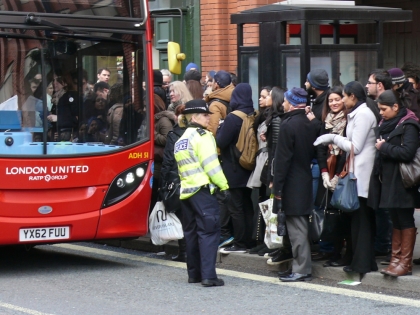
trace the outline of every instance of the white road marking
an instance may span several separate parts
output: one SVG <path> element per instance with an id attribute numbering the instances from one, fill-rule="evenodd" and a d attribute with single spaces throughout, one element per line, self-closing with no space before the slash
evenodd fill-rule
<path id="1" fill-rule="evenodd" d="M 0 302 L 0 307 L 6 308 L 12 310 L 21 312 L 32 315 L 51 315 L 53 314 L 49 314 L 25 308 L 10 304 Z"/>
<path id="2" fill-rule="evenodd" d="M 249 280 L 268 283 L 281 286 L 285 286 L 331 294 L 342 295 L 344 296 L 358 298 L 392 304 L 396 304 L 419 308 L 420 308 L 420 300 L 415 300 L 406 298 L 373 293 L 349 290 L 344 288 L 330 287 L 307 282 L 289 283 L 285 283 L 280 281 L 276 278 L 251 274 L 242 272 L 221 269 L 217 269 L 217 274 Z M 121 253 L 105 250 L 69 244 L 59 244 L 53 246 L 69 250 L 100 255 L 120 258 L 147 263 L 161 265 L 183 269 L 187 269 L 185 263 L 169 261 Z"/>

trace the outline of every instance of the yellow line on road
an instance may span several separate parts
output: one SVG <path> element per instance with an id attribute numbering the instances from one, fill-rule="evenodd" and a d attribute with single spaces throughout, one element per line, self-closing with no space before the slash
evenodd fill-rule
<path id="1" fill-rule="evenodd" d="M 53 315 L 51 314 L 43 313 L 41 312 L 25 308 L 10 304 L 0 302 L 0 307 L 6 308 L 12 310 L 21 312 L 26 313 L 32 315 Z"/>
<path id="2" fill-rule="evenodd" d="M 344 288 L 330 287 L 322 285 L 314 284 L 308 282 L 288 283 L 281 282 L 276 278 L 229 270 L 221 269 L 217 269 L 217 274 L 254 281 L 263 282 L 281 286 L 285 286 L 331 294 L 341 295 L 349 297 L 358 298 L 380 302 L 391 304 L 396 304 L 419 308 L 420 308 L 420 300 L 416 300 L 405 298 L 373 293 L 349 290 Z M 183 269 L 186 269 L 186 264 L 184 263 L 151 258 L 105 250 L 69 244 L 59 244 L 53 246 L 55 247 L 87 253 L 120 258 L 147 263 L 154 264 Z"/>

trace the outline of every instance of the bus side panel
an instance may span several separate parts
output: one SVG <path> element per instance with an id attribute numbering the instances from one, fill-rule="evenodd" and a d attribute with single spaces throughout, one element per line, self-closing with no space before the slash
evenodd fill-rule
<path id="1" fill-rule="evenodd" d="M 152 180 L 152 176 L 149 165 L 149 171 L 138 188 L 128 197 L 122 201 L 114 205 L 101 210 L 101 214 L 96 239 L 106 239 L 126 237 L 138 237 L 144 235 L 148 232 L 148 217 L 150 202 Z"/>
<path id="2" fill-rule="evenodd" d="M 70 226 L 70 239 L 57 241 L 51 240 L 33 242 L 32 244 L 37 243 L 54 243 L 66 241 L 78 241 L 94 239 L 99 219 L 99 211 L 95 211 L 93 212 L 68 216 L 56 217 L 47 218 L 49 217 L 31 218 L 32 219 L 24 218 L 18 218 L 0 217 L 0 228 L 1 234 L 0 241 L 0 245 L 23 244 L 31 244 L 31 242 L 19 242 L 19 229 L 24 228 L 38 228 L 51 227 Z"/>

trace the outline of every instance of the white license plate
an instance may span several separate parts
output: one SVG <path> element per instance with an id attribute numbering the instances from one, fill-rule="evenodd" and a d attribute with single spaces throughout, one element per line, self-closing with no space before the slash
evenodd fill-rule
<path id="1" fill-rule="evenodd" d="M 19 232 L 19 242 L 26 242 L 44 240 L 51 240 L 70 239 L 70 228 L 68 225 L 63 227 L 46 227 L 42 228 L 20 229 Z"/>

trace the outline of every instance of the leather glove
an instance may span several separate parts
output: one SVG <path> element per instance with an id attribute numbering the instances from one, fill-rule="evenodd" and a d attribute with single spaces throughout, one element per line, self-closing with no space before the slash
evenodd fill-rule
<path id="1" fill-rule="evenodd" d="M 321 176 L 322 174 L 323 186 L 327 189 L 331 189 L 332 186 L 330 181 L 330 177 L 328 172 L 322 172 Z"/>
<path id="2" fill-rule="evenodd" d="M 313 145 L 316 146 L 321 144 L 326 145 L 333 143 L 334 143 L 334 138 L 338 135 L 334 134 L 326 134 L 317 138 Z"/>
<path id="3" fill-rule="evenodd" d="M 331 186 L 329 189 L 332 191 L 334 191 L 338 182 L 339 178 L 336 174 L 330 182 Z"/>
<path id="4" fill-rule="evenodd" d="M 215 194 L 217 199 L 220 203 L 227 204 L 231 198 L 231 196 L 229 190 L 220 190 L 218 189 Z"/>
<path id="5" fill-rule="evenodd" d="M 281 212 L 282 206 L 282 200 L 280 199 L 274 198 L 273 205 L 273 213 L 277 213 Z"/>
<path id="6" fill-rule="evenodd" d="M 287 234 L 286 223 L 286 216 L 284 212 L 280 211 L 279 211 L 277 215 L 277 235 L 280 236 L 284 236 Z"/>

